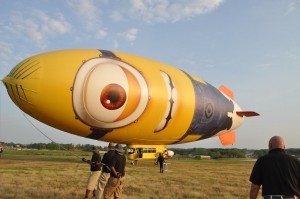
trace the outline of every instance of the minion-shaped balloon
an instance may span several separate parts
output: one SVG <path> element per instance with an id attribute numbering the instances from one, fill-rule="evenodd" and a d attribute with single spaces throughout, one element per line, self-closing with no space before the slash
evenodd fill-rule
<path id="1" fill-rule="evenodd" d="M 18 107 L 28 114 L 44 123 L 61 130 L 77 135 L 98 140 L 128 144 L 165 144 L 184 143 L 219 135 L 225 144 L 233 142 L 232 130 L 240 126 L 245 116 L 257 115 L 255 112 L 244 112 L 233 99 L 230 90 L 225 87 L 217 89 L 203 80 L 174 67 L 145 58 L 118 52 L 99 50 L 78 49 L 57 51 L 42 54 L 31 57 L 18 64 L 3 81 L 11 98 Z"/>

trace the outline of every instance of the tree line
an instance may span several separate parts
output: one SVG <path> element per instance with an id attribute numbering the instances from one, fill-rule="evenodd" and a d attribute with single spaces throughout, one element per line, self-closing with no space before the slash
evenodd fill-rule
<path id="1" fill-rule="evenodd" d="M 200 148 L 195 148 L 183 149 L 173 148 L 169 150 L 173 150 L 177 157 L 200 159 L 201 159 L 201 156 L 209 156 L 213 159 L 226 158 L 245 158 L 247 150 L 245 149 L 226 149 L 216 148 L 212 149 Z"/>
<path id="2" fill-rule="evenodd" d="M 178 148 L 170 148 L 168 149 L 174 151 L 176 157 L 181 158 L 179 157 L 188 158 L 199 159 L 203 156 L 209 156 L 213 159 L 226 158 L 244 158 L 248 157 L 253 158 L 258 158 L 268 153 L 268 150 L 266 149 L 253 150 L 245 149 L 229 148 L 231 149 L 215 148 L 210 149 L 204 148 L 190 148 L 186 149 Z M 55 150 L 78 151 L 91 151 L 93 145 L 87 144 L 61 144 L 53 142 L 47 143 L 43 143 L 21 144 L 10 142 L 12 143 L 6 143 L 2 142 L 0 145 L 9 148 L 15 148 L 43 150 Z M 293 148 L 289 149 L 286 149 L 286 152 L 290 154 L 300 158 L 300 148 Z M 107 146 L 96 146 L 99 151 L 107 151 Z"/>
<path id="3" fill-rule="evenodd" d="M 213 159 L 226 158 L 247 158 L 245 157 L 254 158 L 258 158 L 268 153 L 267 149 L 252 150 L 246 149 L 241 149 L 233 148 L 229 149 L 217 148 L 210 149 L 202 148 L 191 148 L 187 149 L 171 148 L 169 149 L 175 152 L 173 153 L 178 155 L 176 156 L 183 157 L 192 158 L 197 159 L 202 157 L 200 156 L 209 156 Z M 290 149 L 286 149 L 287 153 L 300 158 L 300 148 L 292 148 Z"/>
<path id="4" fill-rule="evenodd" d="M 75 151 L 91 151 L 91 150 L 94 145 L 86 144 L 77 144 L 75 145 L 71 143 L 69 144 L 61 144 L 53 142 L 47 143 L 39 143 L 23 144 L 15 143 L 12 142 L 8 143 L 1 143 L 3 147 L 12 148 L 28 149 L 45 150 L 65 150 L 70 151 L 68 150 Z M 103 151 L 107 150 L 107 147 L 98 146 L 94 146 L 100 151 L 104 150 Z"/>

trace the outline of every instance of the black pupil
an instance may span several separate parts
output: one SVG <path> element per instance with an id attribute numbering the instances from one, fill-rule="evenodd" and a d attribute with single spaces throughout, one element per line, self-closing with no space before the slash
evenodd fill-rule
<path id="1" fill-rule="evenodd" d="M 109 99 L 111 103 L 115 103 L 119 101 L 120 97 L 119 93 L 115 91 L 113 91 L 109 93 L 107 97 L 108 99 L 108 101 Z"/>

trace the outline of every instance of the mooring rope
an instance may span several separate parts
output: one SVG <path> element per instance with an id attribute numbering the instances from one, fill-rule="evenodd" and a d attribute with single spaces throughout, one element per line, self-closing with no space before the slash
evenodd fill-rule
<path id="1" fill-rule="evenodd" d="M 58 145 L 60 146 L 58 147 L 60 147 L 71 154 L 81 159 L 83 158 L 77 155 L 73 152 L 72 152 L 64 147 L 57 143 L 52 139 L 49 137 L 44 133 L 35 125 L 31 122 L 25 114 L 22 115 L 26 118 L 26 119 L 34 128 L 48 139 L 54 143 Z"/>

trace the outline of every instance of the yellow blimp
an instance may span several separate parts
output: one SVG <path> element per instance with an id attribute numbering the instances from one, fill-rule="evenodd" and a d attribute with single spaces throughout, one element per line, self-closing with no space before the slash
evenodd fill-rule
<path id="1" fill-rule="evenodd" d="M 166 145 L 183 143 L 195 141 L 218 135 L 223 145 L 235 143 L 235 133 L 232 131 L 241 125 L 245 116 L 254 116 L 259 114 L 251 111 L 243 111 L 233 99 L 233 92 L 224 86 L 217 89 L 202 79 L 174 67 L 149 59 L 119 52 L 91 49 L 73 49 L 49 52 L 30 57 L 16 65 L 6 77 L 2 80 L 12 101 L 23 111 L 40 121 L 53 127 L 69 133 L 84 137 L 103 141 L 127 144 L 130 149 L 135 145 L 139 145 L 139 149 L 146 148 L 153 152 L 151 145 L 162 145 L 164 150 Z"/>

